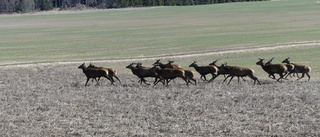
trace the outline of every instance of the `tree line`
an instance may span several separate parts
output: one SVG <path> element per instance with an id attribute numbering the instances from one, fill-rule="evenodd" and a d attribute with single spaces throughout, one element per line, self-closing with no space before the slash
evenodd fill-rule
<path id="1" fill-rule="evenodd" d="M 160 6 L 184 6 L 193 5 L 214 4 L 223 3 L 238 2 L 261 1 L 267 1 L 265 0 L 0 0 L 0 13 L 16 13 L 14 12 L 20 13 L 20 12 L 24 13 L 34 11 L 42 11 L 51 10 L 54 8 L 58 8 L 62 10 L 72 8 L 81 9 L 87 7 L 98 8 L 102 9 L 111 8 L 116 8 L 137 7 Z"/>

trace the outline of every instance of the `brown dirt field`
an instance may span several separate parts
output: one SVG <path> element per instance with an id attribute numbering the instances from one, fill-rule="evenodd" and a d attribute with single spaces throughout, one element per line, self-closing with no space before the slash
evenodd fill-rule
<path id="1" fill-rule="evenodd" d="M 262 85 L 253 86 L 253 81 L 247 78 L 239 83 L 235 79 L 229 86 L 222 82 L 223 78 L 219 77 L 211 83 L 203 82 L 197 76 L 198 85 L 186 86 L 182 80 L 177 79 L 167 87 L 160 84 L 156 86 L 139 85 L 135 76 L 127 74 L 119 75 L 123 84 L 117 84 L 113 86 L 106 80 L 102 78 L 100 87 L 91 82 L 88 87 L 84 87 L 85 77 L 82 71 L 72 65 L 55 67 L 49 66 L 42 66 L 32 67 L 28 66 L 2 69 L 0 71 L 0 136 L 128 136 L 319 136 L 320 114 L 320 85 L 318 81 L 305 82 L 292 79 L 282 82 L 277 82 L 270 79 L 260 79 Z"/>
<path id="2" fill-rule="evenodd" d="M 308 82 L 304 79 L 296 82 L 295 78 L 281 82 L 261 78 L 262 85 L 253 86 L 253 81 L 248 78 L 244 81 L 233 80 L 229 86 L 222 82 L 223 78 L 219 77 L 211 83 L 203 82 L 197 77 L 198 85 L 186 86 L 182 80 L 177 79 L 167 87 L 160 84 L 156 86 L 138 85 L 138 78 L 130 74 L 118 75 L 123 83 L 113 86 L 106 80 L 102 78 L 100 87 L 91 82 L 86 88 L 84 84 L 86 79 L 82 71 L 74 66 L 80 62 L 46 62 L 41 63 L 2 65 L 0 72 L 0 136 L 130 136 L 319 136 L 320 122 L 320 86 L 319 81 L 312 80 Z M 232 52 L 249 52 L 279 48 L 288 48 L 294 46 L 310 46 L 319 45 L 317 41 L 300 43 L 259 47 L 250 50 L 240 49 L 183 55 L 179 55 L 175 57 L 192 56 L 199 56 L 207 54 L 220 54 Z M 154 59 L 159 57 L 151 57 L 149 58 L 121 59 L 117 60 L 97 60 L 95 61 L 113 62 L 130 61 Z"/>

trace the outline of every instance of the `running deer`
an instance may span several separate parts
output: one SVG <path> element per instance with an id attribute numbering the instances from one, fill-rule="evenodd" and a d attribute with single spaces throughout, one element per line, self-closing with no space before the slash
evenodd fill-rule
<path id="1" fill-rule="evenodd" d="M 288 69 L 287 68 L 284 64 L 267 64 L 263 62 L 265 60 L 260 58 L 259 57 L 259 61 L 255 64 L 258 65 L 260 65 L 264 71 L 268 73 L 270 78 L 275 79 L 276 79 L 274 75 L 275 74 L 279 74 L 280 78 L 276 80 L 278 81 L 284 78 L 284 77 L 287 73 Z"/>
<path id="2" fill-rule="evenodd" d="M 224 75 L 224 78 L 226 78 L 226 74 L 227 75 L 230 73 L 222 69 L 220 69 L 221 66 L 216 65 L 217 61 L 221 60 L 220 59 L 216 59 L 218 60 L 215 60 L 211 63 L 208 65 L 216 66 L 218 69 L 218 77 L 220 75 Z M 225 67 L 230 67 L 226 65 L 228 64 L 226 63 L 224 63 Z M 243 81 L 247 81 L 242 77 L 241 77 Z M 238 80 L 239 82 L 240 78 L 238 75 Z"/>
<path id="3" fill-rule="evenodd" d="M 299 80 L 303 78 L 305 74 L 308 76 L 308 81 L 309 81 L 311 77 L 310 78 L 309 72 L 311 72 L 311 67 L 306 65 L 299 64 L 293 63 L 290 62 L 289 57 L 287 58 L 286 59 L 282 61 L 282 63 L 286 63 L 289 64 L 294 65 L 294 67 L 293 71 L 289 72 L 289 73 L 288 75 L 292 73 L 302 73 L 302 75 L 299 79 L 299 76 L 297 80 Z"/>
<path id="4" fill-rule="evenodd" d="M 113 77 L 117 79 L 121 85 L 121 82 L 119 78 L 117 76 L 117 71 L 115 69 L 111 68 L 98 67 L 90 63 L 88 67 L 86 68 L 93 68 L 102 69 L 108 71 L 108 74 L 110 78 L 114 81 Z M 98 77 L 98 82 L 100 79 L 100 77 Z"/>
<path id="5" fill-rule="evenodd" d="M 252 79 L 254 80 L 254 86 L 256 82 L 257 81 L 261 86 L 261 84 L 257 77 L 252 74 L 254 74 L 254 70 L 249 68 L 242 67 L 236 66 L 226 66 L 226 64 L 222 64 L 219 69 L 219 70 L 221 69 L 229 74 L 225 79 L 223 82 L 224 82 L 228 79 L 227 78 L 231 77 L 227 85 L 230 84 L 231 80 L 236 76 L 239 77 L 243 77 L 247 76 Z M 239 80 L 238 81 L 239 83 Z"/>
<path id="6" fill-rule="evenodd" d="M 141 84 L 142 84 L 142 82 L 148 85 L 150 85 L 150 84 L 146 82 L 145 78 L 150 77 L 154 77 L 155 79 L 154 84 L 157 81 L 158 77 L 157 73 L 155 73 L 155 71 L 156 67 L 149 68 L 138 66 L 140 65 L 134 66 L 133 65 L 137 63 L 132 63 L 125 67 L 131 70 L 133 74 L 140 78 L 141 79 L 137 82 Z"/>
<path id="7" fill-rule="evenodd" d="M 199 78 L 209 82 L 214 80 L 218 75 L 218 73 L 219 69 L 215 66 L 210 65 L 208 66 L 198 66 L 195 60 L 193 63 L 188 66 L 190 67 L 194 67 L 195 70 L 202 76 Z M 211 76 L 213 77 L 209 80 L 206 79 L 206 75 L 209 74 L 213 75 Z"/>
<path id="8" fill-rule="evenodd" d="M 87 84 L 90 78 L 95 79 L 98 77 L 104 77 L 108 79 L 111 83 L 113 85 L 114 85 L 113 82 L 114 82 L 109 76 L 108 71 L 102 69 L 92 68 L 88 68 L 84 65 L 86 64 L 84 63 L 77 68 L 82 69 L 84 74 L 86 75 L 87 79 L 85 85 L 86 87 L 87 85 Z M 99 83 L 96 79 L 96 81 L 99 86 Z"/>
<path id="9" fill-rule="evenodd" d="M 155 85 L 159 82 L 163 80 L 167 81 L 166 82 L 167 87 L 168 86 L 169 80 L 174 79 L 179 77 L 183 79 L 186 83 L 188 85 L 189 83 L 185 75 L 185 71 L 183 69 L 171 68 L 167 68 L 161 69 L 159 66 L 155 65 L 156 68 L 157 66 L 156 72 L 158 75 L 160 79 L 153 85 Z"/>

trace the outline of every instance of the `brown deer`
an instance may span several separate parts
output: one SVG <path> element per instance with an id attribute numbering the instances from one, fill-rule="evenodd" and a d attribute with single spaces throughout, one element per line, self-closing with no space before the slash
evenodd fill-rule
<path id="1" fill-rule="evenodd" d="M 98 77 L 104 77 L 108 79 L 111 83 L 113 85 L 114 85 L 113 81 L 114 82 L 109 76 L 108 71 L 102 69 L 92 68 L 88 68 L 84 65 L 86 64 L 84 63 L 77 68 L 82 69 L 84 74 L 86 75 L 87 79 L 85 85 L 86 87 L 87 85 L 87 84 L 90 78 L 95 79 Z M 99 83 L 96 79 L 96 81 L 99 86 Z"/>
<path id="2" fill-rule="evenodd" d="M 219 71 L 218 72 L 218 77 L 220 75 L 224 75 L 224 78 L 226 78 L 226 74 L 227 75 L 230 73 L 222 69 L 220 69 L 221 66 L 216 65 L 217 61 L 221 60 L 220 59 L 216 59 L 218 60 L 215 60 L 211 63 L 208 65 L 212 65 L 217 67 Z M 224 63 L 225 68 L 226 67 L 230 67 L 226 65 L 228 64 L 227 63 Z M 242 77 L 241 77 L 243 81 L 247 81 Z M 239 82 L 240 78 L 238 75 L 238 80 Z"/>
<path id="3" fill-rule="evenodd" d="M 195 70 L 201 75 L 200 79 L 202 79 L 208 82 L 210 82 L 214 80 L 218 75 L 218 73 L 219 69 L 215 66 L 210 65 L 208 66 L 198 66 L 195 60 L 193 63 L 188 66 L 190 67 L 194 67 Z M 209 80 L 206 79 L 206 75 L 209 74 L 213 75 L 211 76 L 213 77 Z"/>
<path id="4" fill-rule="evenodd" d="M 288 69 L 287 68 L 284 64 L 267 64 L 263 62 L 265 60 L 260 58 L 259 57 L 259 61 L 255 64 L 258 65 L 260 65 L 264 71 L 268 73 L 270 78 L 275 79 L 276 79 L 274 75 L 275 74 L 279 74 L 280 78 L 276 80 L 278 81 L 284 78 L 284 77 L 287 73 Z"/>
<path id="5" fill-rule="evenodd" d="M 116 74 L 117 74 L 117 71 L 115 69 L 111 68 L 98 67 L 94 65 L 93 65 L 91 62 L 87 68 L 93 68 L 102 69 L 108 71 L 109 77 L 114 81 L 113 77 L 117 79 L 121 85 L 121 82 L 119 78 L 118 78 Z M 98 79 L 99 82 L 100 78 L 100 76 Z"/>
<path id="6" fill-rule="evenodd" d="M 223 82 L 224 82 L 228 79 L 227 78 L 231 77 L 227 85 L 230 84 L 231 80 L 236 76 L 239 77 L 243 77 L 247 76 L 254 80 L 254 86 L 257 80 L 260 85 L 261 85 L 261 84 L 257 77 L 252 74 L 254 74 L 254 70 L 250 69 L 251 68 L 247 68 L 236 66 L 227 66 L 224 64 L 222 64 L 219 68 L 219 70 L 222 70 L 228 73 L 229 75 L 225 78 Z M 239 78 L 238 81 L 239 83 Z"/>
<path id="7" fill-rule="evenodd" d="M 186 83 L 188 85 L 189 83 L 185 75 L 185 71 L 182 69 L 171 68 L 167 68 L 161 69 L 159 66 L 155 65 L 156 68 L 157 66 L 156 72 L 158 75 L 160 79 L 153 85 L 155 85 L 159 82 L 163 80 L 167 81 L 166 82 L 167 87 L 168 86 L 169 80 L 174 79 L 179 77 L 183 79 Z"/>
<path id="8" fill-rule="evenodd" d="M 299 79 L 299 75 L 298 78 L 297 80 L 299 80 L 303 78 L 305 74 L 308 76 L 308 81 L 309 81 L 311 77 L 310 78 L 309 72 L 311 72 L 311 67 L 306 65 L 299 64 L 293 63 L 290 62 L 289 57 L 287 58 L 286 59 L 282 61 L 282 63 L 286 63 L 289 64 L 294 65 L 294 67 L 293 71 L 290 71 L 288 75 L 292 73 L 302 73 L 302 75 Z"/>
<path id="9" fill-rule="evenodd" d="M 156 67 L 149 68 L 138 66 L 132 66 L 137 63 L 132 63 L 125 67 L 131 70 L 133 74 L 140 78 L 141 79 L 137 82 L 141 84 L 142 84 L 142 82 L 148 85 L 150 85 L 150 84 L 146 82 L 145 78 L 148 77 L 154 77 L 155 79 L 154 83 L 157 82 L 158 76 L 158 75 L 155 71 Z"/>
<path id="10" fill-rule="evenodd" d="M 182 69 L 185 71 L 185 75 L 187 79 L 187 80 L 190 84 L 192 80 L 196 86 L 197 83 L 196 80 L 194 78 L 194 72 L 190 70 Z M 180 68 L 183 69 L 179 66 L 178 68 L 177 65 L 173 64 L 172 65 L 173 61 L 169 61 L 165 66 L 167 68 L 177 68 L 178 69 Z"/>
<path id="11" fill-rule="evenodd" d="M 294 71 L 293 73 L 294 68 L 294 65 L 290 64 L 284 64 L 287 68 L 289 73 L 285 76 L 285 80 L 286 79 L 288 78 L 286 77 L 290 75 L 290 77 L 292 77 L 291 74 L 293 74 L 294 77 Z M 275 57 L 271 58 L 268 62 L 265 63 L 268 64 L 272 64 L 272 62 Z M 290 73 L 291 71 L 292 73 Z M 298 74 L 297 75 L 298 77 Z"/>

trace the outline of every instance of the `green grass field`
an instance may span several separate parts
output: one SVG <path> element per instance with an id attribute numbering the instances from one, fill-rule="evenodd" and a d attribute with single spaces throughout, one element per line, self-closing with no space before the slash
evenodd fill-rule
<path id="1" fill-rule="evenodd" d="M 281 43 L 287 43 L 319 40 L 320 30 L 319 26 L 320 22 L 318 11 L 320 7 L 314 0 L 305 1 L 297 0 L 285 1 L 252 2 L 194 6 L 178 7 L 162 7 L 121 10 L 113 10 L 60 14 L 0 15 L 0 64 L 6 64 L 26 62 L 92 60 L 98 59 L 131 58 L 149 56 L 180 54 L 184 54 L 202 51 L 212 51 L 244 47 L 249 48 L 264 45 L 271 45 Z M 235 58 L 255 55 L 260 56 L 269 56 L 284 57 L 284 55 L 289 55 L 293 57 L 297 57 L 299 62 L 307 62 L 314 63 L 319 61 L 308 57 L 315 57 L 319 48 L 313 47 L 310 53 L 307 49 L 299 48 L 287 50 L 274 51 L 252 54 L 237 54 Z M 301 50 L 307 51 L 305 58 L 301 58 Z"/>

